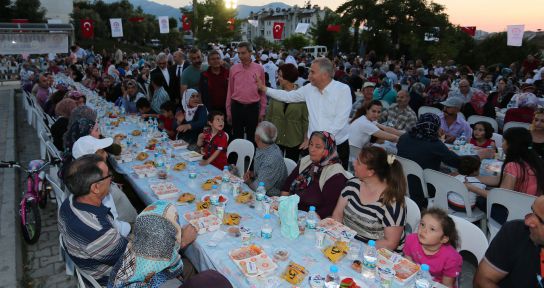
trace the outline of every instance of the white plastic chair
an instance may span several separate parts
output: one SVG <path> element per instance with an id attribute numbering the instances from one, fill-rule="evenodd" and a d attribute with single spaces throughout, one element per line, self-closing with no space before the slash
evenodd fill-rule
<path id="1" fill-rule="evenodd" d="M 421 106 L 418 110 L 418 117 L 423 114 L 428 113 L 432 113 L 437 115 L 440 116 L 442 115 L 442 111 L 439 109 L 435 107 L 425 106 Z"/>
<path id="2" fill-rule="evenodd" d="M 487 201 L 487 218 L 489 233 L 489 242 L 493 239 L 500 229 L 501 225 L 491 218 L 491 210 L 493 204 L 499 204 L 507 208 L 508 212 L 507 222 L 508 221 L 519 219 L 523 219 L 527 214 L 531 212 L 531 206 L 537 197 L 527 194 L 501 188 L 495 188 L 488 192 Z"/>
<path id="3" fill-rule="evenodd" d="M 414 161 L 398 156 L 396 156 L 396 158 L 401 164 L 403 168 L 406 180 L 408 183 L 408 175 L 412 175 L 416 176 L 419 180 L 421 185 L 424 196 L 424 197 L 428 199 L 428 206 L 431 207 L 431 202 L 432 204 L 433 199 L 429 197 L 427 186 L 423 172 L 423 170 L 419 164 Z M 407 195 L 410 196 L 410 193 L 407 189 Z"/>
<path id="4" fill-rule="evenodd" d="M 358 156 L 361 150 L 362 149 L 352 145 L 349 145 L 349 156 L 348 171 L 354 171 L 353 162 Z"/>
<path id="5" fill-rule="evenodd" d="M 494 141 L 497 148 L 502 148 L 503 138 L 503 136 L 502 135 L 497 133 L 493 133 L 493 135 L 491 139 Z"/>
<path id="6" fill-rule="evenodd" d="M 297 163 L 291 159 L 287 158 L 284 158 L 284 161 L 287 169 L 287 173 L 289 176 L 296 167 L 297 165 Z"/>
<path id="7" fill-rule="evenodd" d="M 503 129 L 503 133 L 509 129 L 510 128 L 516 127 L 520 127 L 524 128 L 529 129 L 530 125 L 529 123 L 519 122 L 513 121 L 511 121 L 504 124 Z"/>
<path id="8" fill-rule="evenodd" d="M 47 141 L 50 141 L 50 136 L 48 132 L 47 134 L 47 131 L 43 129 L 44 130 L 39 131 L 38 134 L 40 142 L 40 159 L 45 159 L 47 151 L 47 149 L 46 145 Z"/>
<path id="9" fill-rule="evenodd" d="M 488 247 L 488 242 L 486 237 L 482 231 L 475 225 L 464 219 L 453 215 L 449 215 L 453 220 L 456 226 L 456 229 L 458 233 L 460 242 L 457 251 L 467 251 L 473 254 L 476 258 L 479 263 L 483 258 Z"/>
<path id="10" fill-rule="evenodd" d="M 477 115 L 471 115 L 467 120 L 468 123 L 470 124 L 474 124 L 478 122 L 486 122 L 490 124 L 493 128 L 495 133 L 499 132 L 498 131 L 498 124 L 496 120 L 490 117 L 483 116 Z"/>
<path id="11" fill-rule="evenodd" d="M 241 176 L 243 176 L 246 171 L 245 166 L 245 161 L 246 157 L 249 157 L 249 166 L 251 166 L 255 151 L 255 147 L 250 141 L 243 139 L 236 139 L 231 142 L 227 148 L 227 158 L 233 151 L 238 155 L 237 159 L 236 166 Z"/>
<path id="12" fill-rule="evenodd" d="M 485 214 L 477 208 L 471 208 L 469 200 L 469 191 L 463 183 L 454 177 L 448 175 L 431 169 L 425 169 L 424 171 L 425 181 L 435 187 L 436 191 L 433 206 L 448 211 L 448 214 L 453 214 L 466 220 L 472 223 L 479 221 L 481 222 L 482 231 L 486 231 L 485 219 L 486 221 Z M 465 204 L 465 212 L 459 212 L 449 209 L 447 196 L 449 192 L 453 192 L 457 193 L 462 197 Z"/>
<path id="13" fill-rule="evenodd" d="M 406 196 L 405 195 L 405 200 L 407 208 L 406 223 L 410 228 L 412 233 L 417 231 L 418 226 L 421 218 L 421 214 L 420 210 L 418 206 L 413 200 Z"/>
<path id="14" fill-rule="evenodd" d="M 54 192 L 58 210 L 60 210 L 60 208 L 63 202 L 66 198 L 66 193 L 65 193 L 57 179 L 56 179 L 52 176 L 48 174 L 46 174 L 46 178 L 49 183 L 52 187 Z"/>

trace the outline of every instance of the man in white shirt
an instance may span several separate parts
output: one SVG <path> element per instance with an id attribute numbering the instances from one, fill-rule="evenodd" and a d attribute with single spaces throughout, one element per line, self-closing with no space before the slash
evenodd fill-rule
<path id="1" fill-rule="evenodd" d="M 349 117 L 351 109 L 351 94 L 349 86 L 340 82 L 333 80 L 334 71 L 332 62 L 326 58 L 318 58 L 312 62 L 308 79 L 312 85 L 306 85 L 296 90 L 290 91 L 279 90 L 268 88 L 262 83 L 258 83 L 259 90 L 266 91 L 267 95 L 280 101 L 289 103 L 300 102 L 306 102 L 309 115 L 309 124 L 307 134 L 308 139 L 313 131 L 326 131 L 330 133 L 334 136 L 337 146 L 337 151 L 345 169 L 347 170 L 349 154 L 349 146 L 348 142 L 349 134 Z M 306 138 L 300 148 L 305 149 L 309 146 Z"/>
<path id="2" fill-rule="evenodd" d="M 171 82 L 171 77 L 173 81 L 173 79 L 170 75 L 168 68 L 168 58 L 166 54 L 162 52 L 158 54 L 156 59 L 157 67 L 150 72 L 151 79 L 157 77 L 162 80 L 162 85 L 168 93 L 169 95 L 173 95 L 172 89 L 177 87 L 172 87 Z M 150 85 L 149 95 L 154 95 L 154 90 Z M 179 87 L 176 88 L 179 89 Z"/>
<path id="3" fill-rule="evenodd" d="M 269 77 L 269 81 L 271 85 L 271 88 L 275 89 L 277 88 L 276 83 L 276 78 L 278 67 L 271 61 L 269 61 L 269 56 L 266 54 L 262 54 L 260 58 L 263 64 L 263 68 L 265 72 Z"/>

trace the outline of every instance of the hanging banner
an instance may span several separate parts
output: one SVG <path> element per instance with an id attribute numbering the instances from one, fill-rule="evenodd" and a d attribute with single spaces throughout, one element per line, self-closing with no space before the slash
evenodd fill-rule
<path id="1" fill-rule="evenodd" d="M 22 33 L 20 34 L 0 34 L 0 55 L 13 55 L 22 54 L 26 55 L 31 54 L 68 53 L 68 35 L 58 33 L 54 34 L 36 33 Z"/>
<path id="2" fill-rule="evenodd" d="M 306 33 L 310 26 L 310 23 L 298 23 L 296 28 L 294 32 L 295 33 L 297 33 L 306 34 Z"/>
<path id="3" fill-rule="evenodd" d="M 337 24 L 336 25 L 330 24 L 328 25 L 326 30 L 330 32 L 340 32 L 341 28 L 341 26 Z"/>
<path id="4" fill-rule="evenodd" d="M 191 22 L 189 18 L 185 15 L 183 15 L 181 19 L 182 21 L 182 30 L 185 31 L 190 31 L 191 29 Z"/>
<path id="5" fill-rule="evenodd" d="M 283 22 L 274 22 L 273 25 L 273 38 L 276 40 L 281 40 L 283 32 L 284 24 Z"/>
<path id="6" fill-rule="evenodd" d="M 123 37 L 122 19 L 120 18 L 110 18 L 110 23 L 112 35 L 112 37 Z"/>
<path id="7" fill-rule="evenodd" d="M 158 19 L 159 24 L 160 34 L 165 34 L 169 33 L 169 21 L 168 16 L 159 16 Z"/>
<path id="8" fill-rule="evenodd" d="M 80 21 L 81 33 L 82 37 L 87 39 L 95 37 L 94 36 L 94 29 L 93 20 L 89 19 L 81 19 Z"/>
<path id="9" fill-rule="evenodd" d="M 248 23 L 256 28 L 258 27 L 258 20 L 255 20 L 251 19 L 247 21 L 249 22 Z"/>
<path id="10" fill-rule="evenodd" d="M 507 46 L 514 46 L 518 47 L 522 46 L 522 42 L 524 33 L 524 25 L 508 25 L 507 28 Z"/>

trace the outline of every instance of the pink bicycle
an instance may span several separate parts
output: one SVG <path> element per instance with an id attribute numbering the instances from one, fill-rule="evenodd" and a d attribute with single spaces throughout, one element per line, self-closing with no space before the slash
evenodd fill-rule
<path id="1" fill-rule="evenodd" d="M 0 161 L 0 168 L 17 168 L 23 170 L 27 175 L 27 188 L 23 195 L 19 206 L 20 222 L 21 228 L 25 241 L 29 244 L 33 244 L 38 241 L 41 231 L 41 218 L 38 206 L 39 208 L 46 208 L 47 200 L 51 189 L 47 182 L 44 170 L 51 164 L 56 164 L 60 162 L 59 160 L 53 160 L 52 162 L 40 160 L 32 160 L 29 164 L 27 169 L 23 169 L 18 162 L 10 161 L 8 162 Z"/>

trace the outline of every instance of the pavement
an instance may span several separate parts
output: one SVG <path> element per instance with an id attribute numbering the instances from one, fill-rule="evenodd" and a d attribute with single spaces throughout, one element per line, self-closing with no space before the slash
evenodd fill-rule
<path id="1" fill-rule="evenodd" d="M 77 283 L 74 277 L 66 275 L 64 263 L 59 255 L 59 234 L 57 226 L 57 205 L 54 200 L 49 200 L 45 209 L 41 209 L 42 231 L 40 238 L 36 244 L 26 245 L 20 233 L 17 215 L 17 207 L 24 188 L 25 175 L 12 169 L 0 169 L 0 185 L 2 189 L 0 195 L 0 247 L 11 247 L 15 249 L 3 249 L 0 265 L 0 287 L 77 287 Z M 10 92 L 18 88 L 18 82 L 0 85 L 0 160 L 15 160 L 25 165 L 31 160 L 40 158 L 39 147 L 39 141 L 35 130 L 26 121 L 26 113 L 23 107 L 23 98 L 20 92 L 16 93 Z"/>

